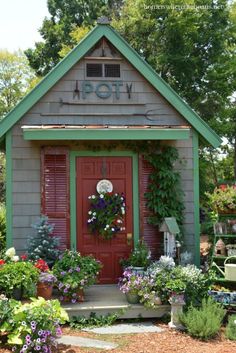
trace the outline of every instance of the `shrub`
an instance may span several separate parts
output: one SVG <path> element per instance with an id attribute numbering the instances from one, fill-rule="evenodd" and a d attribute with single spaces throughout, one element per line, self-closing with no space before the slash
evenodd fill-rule
<path id="1" fill-rule="evenodd" d="M 37 232 L 37 236 L 30 237 L 27 242 L 27 254 L 29 259 L 34 261 L 42 259 L 48 263 L 51 268 L 55 262 L 58 258 L 60 254 L 60 250 L 58 249 L 59 243 L 59 238 L 52 235 L 54 227 L 55 226 L 48 223 L 48 219 L 46 216 L 42 216 L 39 221 L 39 222 L 32 226 Z"/>
<path id="2" fill-rule="evenodd" d="M 182 322 L 186 327 L 188 333 L 192 336 L 203 340 L 207 340 L 217 335 L 220 329 L 222 321 L 224 317 L 226 312 L 220 304 L 215 302 L 211 297 L 207 299 L 203 299 L 202 304 L 200 308 L 196 308 L 191 306 L 186 313 L 181 315 L 180 318 Z"/>
<path id="3" fill-rule="evenodd" d="M 227 323 L 225 334 L 226 338 L 230 339 L 231 340 L 236 340 L 236 315 L 233 315 L 229 317 L 228 324 Z"/>
<path id="4" fill-rule="evenodd" d="M 21 288 L 23 291 L 23 296 L 26 298 L 32 296 L 32 284 L 36 284 L 38 280 L 39 275 L 39 271 L 35 268 L 33 264 L 29 262 L 12 262 L 1 265 L 0 276 L 0 288 L 1 292 L 5 293 L 7 297 L 11 297 L 15 288 Z"/>
<path id="5" fill-rule="evenodd" d="M 8 343 L 14 347 L 11 349 L 17 353 L 25 352 L 23 353 L 34 352 L 52 352 L 52 347 L 56 345 L 55 338 L 61 335 L 61 331 L 60 324 L 63 324 L 70 319 L 64 309 L 62 309 L 58 300 L 45 301 L 42 297 L 38 299 L 32 299 L 32 303 L 23 304 L 11 301 L 9 301 L 4 304 L 6 308 L 9 307 L 10 319 L 11 319 L 1 325 L 0 321 L 0 330 L 8 334 Z"/>

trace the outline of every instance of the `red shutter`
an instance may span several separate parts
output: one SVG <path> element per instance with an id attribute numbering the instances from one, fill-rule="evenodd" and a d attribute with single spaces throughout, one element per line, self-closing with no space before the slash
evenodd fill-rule
<path id="1" fill-rule="evenodd" d="M 50 222 L 55 225 L 53 235 L 60 237 L 60 248 L 64 249 L 69 248 L 70 238 L 70 217 L 69 210 L 70 212 L 69 203 L 69 152 L 67 148 L 63 147 L 42 147 L 41 162 L 41 184 L 42 190 L 41 213 L 48 216 Z"/>
<path id="2" fill-rule="evenodd" d="M 157 228 L 153 226 L 148 223 L 148 219 L 150 212 L 147 207 L 146 203 L 147 201 L 144 195 L 148 190 L 149 176 L 153 169 L 153 167 L 146 161 L 141 154 L 139 157 L 139 187 L 140 193 L 139 191 L 140 197 L 140 233 L 146 243 L 151 251 L 152 255 L 152 259 L 158 259 L 163 253 L 163 238 L 162 233 L 159 232 Z"/>

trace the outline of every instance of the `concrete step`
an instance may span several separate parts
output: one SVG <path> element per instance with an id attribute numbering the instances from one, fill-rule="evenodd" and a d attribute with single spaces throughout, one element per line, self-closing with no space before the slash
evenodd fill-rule
<path id="1" fill-rule="evenodd" d="M 69 303 L 65 303 L 62 305 L 67 312 L 69 317 L 76 316 L 80 316 L 89 317 L 91 313 L 95 313 L 99 316 L 108 314 L 115 313 L 119 314 L 119 318 L 123 319 L 140 318 L 159 318 L 170 311 L 170 305 L 161 305 L 154 309 L 147 309 L 141 304 L 128 304 L 125 295 L 122 293 L 120 291 L 116 285 L 95 285 L 85 290 L 85 302 L 73 304 Z"/>

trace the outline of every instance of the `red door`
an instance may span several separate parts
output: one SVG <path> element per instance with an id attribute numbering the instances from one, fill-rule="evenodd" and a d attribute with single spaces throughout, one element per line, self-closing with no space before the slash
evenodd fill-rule
<path id="1" fill-rule="evenodd" d="M 128 257 L 133 245 L 132 242 L 128 245 L 127 238 L 127 233 L 133 233 L 133 220 L 132 197 L 132 161 L 131 157 L 78 157 L 76 165 L 77 173 L 77 178 L 76 182 L 77 186 L 77 249 L 84 255 L 92 254 L 96 258 L 102 262 L 103 266 L 99 280 L 100 283 L 116 283 L 118 278 L 121 274 L 121 268 L 118 260 L 124 257 Z M 123 225 L 125 230 L 116 234 L 112 240 L 105 240 L 98 236 L 90 233 L 87 226 L 88 212 L 90 205 L 88 196 L 97 193 L 96 188 L 97 182 L 102 179 L 107 179 L 111 181 L 113 185 L 113 192 L 124 193 L 126 200 L 126 212 Z"/>

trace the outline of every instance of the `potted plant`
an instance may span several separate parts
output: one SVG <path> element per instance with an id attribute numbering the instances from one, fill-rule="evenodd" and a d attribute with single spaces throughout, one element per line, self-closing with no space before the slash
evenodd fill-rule
<path id="1" fill-rule="evenodd" d="M 57 287 L 60 294 L 60 301 L 70 301 L 75 304 L 78 301 L 83 301 L 83 289 L 95 283 L 98 274 L 101 268 L 101 263 L 91 256 L 81 256 L 80 252 L 66 250 L 59 258 L 55 264 L 53 268 L 53 273 L 57 278 Z"/>
<path id="2" fill-rule="evenodd" d="M 48 271 L 49 272 L 41 272 L 39 275 L 39 277 L 37 285 L 37 295 L 38 297 L 42 297 L 47 300 L 51 298 L 52 296 L 53 287 L 57 280 L 57 279 L 52 273 Z"/>
<path id="3" fill-rule="evenodd" d="M 220 214 L 227 214 L 236 213 L 236 185 L 232 185 L 234 186 L 228 186 L 223 189 L 221 188 L 215 188 L 214 192 L 212 194 L 208 193 L 205 194 L 208 196 L 209 203 L 209 206 L 216 212 Z"/>
<path id="4" fill-rule="evenodd" d="M 142 283 L 142 275 L 135 273 L 132 268 L 126 268 L 121 278 L 119 278 L 119 282 L 118 284 L 119 288 L 126 296 L 128 303 L 133 304 L 137 304 L 139 301 L 139 290 L 141 289 Z"/>
<path id="5" fill-rule="evenodd" d="M 33 264 L 29 262 L 12 262 L 1 265 L 0 276 L 0 289 L 2 293 L 9 297 L 14 297 L 19 300 L 22 296 L 25 298 L 32 296 L 32 284 L 35 290 L 36 284 L 38 280 L 39 276 L 39 269 L 35 268 Z"/>
<path id="6" fill-rule="evenodd" d="M 151 253 L 147 246 L 143 240 L 140 240 L 130 255 L 128 259 L 121 259 L 120 262 L 123 267 L 124 268 L 128 267 L 132 267 L 134 272 L 135 271 L 138 273 L 143 273 L 146 268 L 147 268 L 151 261 Z"/>

